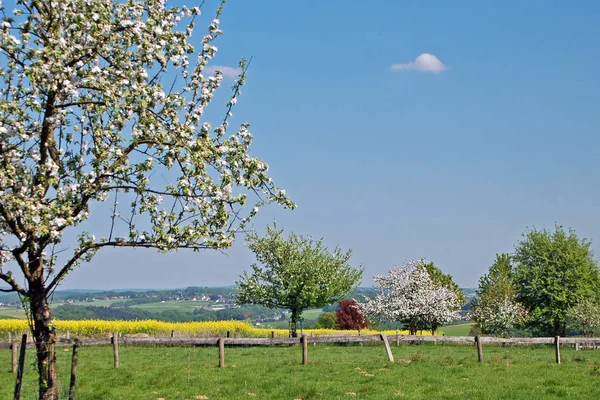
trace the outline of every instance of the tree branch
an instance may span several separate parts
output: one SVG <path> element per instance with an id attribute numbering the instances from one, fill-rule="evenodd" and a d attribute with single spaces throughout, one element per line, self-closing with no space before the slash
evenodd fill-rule
<path id="1" fill-rule="evenodd" d="M 17 292 L 21 294 L 22 295 L 27 295 L 27 291 L 16 282 L 14 280 L 12 276 L 11 275 L 0 272 L 0 279 L 4 280 L 6 283 L 10 285 L 12 289 L 10 290 L 0 289 L 0 291 L 5 292 Z"/>

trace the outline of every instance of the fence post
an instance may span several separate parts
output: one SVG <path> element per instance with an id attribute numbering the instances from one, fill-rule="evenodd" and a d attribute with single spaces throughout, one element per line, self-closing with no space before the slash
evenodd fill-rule
<path id="1" fill-rule="evenodd" d="M 15 388 L 14 397 L 15 400 L 20 400 L 20 396 L 22 380 L 24 367 L 26 348 L 27 342 L 27 334 L 23 334 L 21 343 L 19 359 L 19 363 L 17 373 Z"/>
<path id="2" fill-rule="evenodd" d="M 273 331 L 271 331 L 271 338 L 274 339 L 275 337 L 275 332 Z"/>
<path id="3" fill-rule="evenodd" d="M 12 333 L 10 330 L 8 333 L 8 342 L 11 343 L 12 343 L 13 339 L 12 341 Z"/>
<path id="4" fill-rule="evenodd" d="M 313 340 L 314 336 L 314 331 L 311 331 L 311 341 Z M 313 341 L 313 347 L 314 347 L 316 346 L 316 342 Z"/>
<path id="5" fill-rule="evenodd" d="M 225 367 L 224 358 L 224 337 L 223 339 L 222 337 L 218 339 L 219 357 L 219 368 L 223 368 Z"/>
<path id="6" fill-rule="evenodd" d="M 476 337 L 475 335 L 475 340 L 478 356 L 478 361 L 479 363 L 483 363 L 483 357 L 481 340 L 479 335 L 477 335 Z"/>
<path id="7" fill-rule="evenodd" d="M 226 331 L 226 338 L 230 338 L 231 334 L 230 335 L 230 331 Z"/>
<path id="8" fill-rule="evenodd" d="M 560 350 L 560 336 L 556 336 L 555 339 L 555 351 L 556 363 L 559 364 L 561 363 Z"/>
<path id="9" fill-rule="evenodd" d="M 68 329 L 66 332 L 66 340 L 69 341 L 70 341 L 70 332 Z"/>
<path id="10" fill-rule="evenodd" d="M 388 356 L 390 362 L 394 362 L 393 354 L 392 353 L 389 343 L 388 339 L 385 333 L 381 333 L 380 335 L 381 339 L 384 343 Z"/>
<path id="11" fill-rule="evenodd" d="M 174 336 L 174 332 L 176 331 L 172 330 L 171 329 L 170 336 L 172 339 Z"/>
<path id="12" fill-rule="evenodd" d="M 11 344 L 12 356 L 12 373 L 16 373 L 17 371 L 17 355 L 18 345 L 16 341 L 13 341 Z"/>
<path id="13" fill-rule="evenodd" d="M 119 362 L 118 343 L 118 334 L 117 332 L 113 332 L 112 343 L 113 341 L 114 361 L 114 368 L 119 368 Z"/>
<path id="14" fill-rule="evenodd" d="M 76 382 L 77 367 L 78 359 L 78 351 L 79 343 L 77 337 L 74 341 L 73 348 L 71 368 L 71 375 L 69 395 L 69 400 L 75 400 Z"/>
<path id="15" fill-rule="evenodd" d="M 308 363 L 308 338 L 307 334 L 303 333 L 301 337 L 302 347 L 302 365 L 307 365 Z"/>

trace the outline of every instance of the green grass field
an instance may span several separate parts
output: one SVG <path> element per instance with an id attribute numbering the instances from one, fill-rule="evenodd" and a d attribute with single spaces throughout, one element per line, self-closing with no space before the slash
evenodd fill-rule
<path id="1" fill-rule="evenodd" d="M 301 350 L 300 346 L 225 348 L 225 369 L 217 369 L 217 348 L 120 346 L 120 369 L 113 369 L 112 347 L 80 348 L 77 399 L 251 399 L 428 399 L 556 399 L 561 398 L 592 399 L 600 397 L 600 351 L 579 351 L 564 347 L 561 365 L 554 364 L 553 347 L 514 347 L 484 346 L 485 363 L 479 366 L 474 346 L 426 345 L 392 347 L 396 363 L 389 363 L 383 345 L 363 346 L 342 346 L 320 344 L 309 347 L 309 365 L 301 366 Z M 4 349 L 0 358 L 0 399 L 11 399 L 15 376 L 10 373 L 10 351 Z M 59 385 L 63 394 L 68 390 L 70 351 L 58 351 Z M 27 361 L 22 398 L 35 398 L 35 373 L 31 358 Z"/>
<path id="2" fill-rule="evenodd" d="M 447 336 L 469 336 L 469 332 L 474 323 L 464 323 L 466 324 L 451 325 L 440 328 L 440 329 L 446 337 Z"/>
<path id="3" fill-rule="evenodd" d="M 1 309 L 0 310 L 0 319 L 14 318 L 15 319 L 24 319 L 27 317 L 22 309 L 18 309 L 10 308 L 12 309 L 3 308 Z"/>

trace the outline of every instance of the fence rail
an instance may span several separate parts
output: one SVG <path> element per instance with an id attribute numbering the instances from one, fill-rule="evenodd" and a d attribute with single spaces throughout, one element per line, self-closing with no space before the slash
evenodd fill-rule
<path id="1" fill-rule="evenodd" d="M 125 336 L 118 339 L 120 345 L 198 345 L 217 346 L 219 338 L 152 337 L 129 337 Z M 432 342 L 439 343 L 474 344 L 475 336 L 429 336 L 407 335 L 393 335 L 388 337 L 389 341 L 416 343 Z M 282 345 L 301 344 L 302 337 L 295 338 L 223 338 L 226 346 L 259 346 Z M 320 336 L 308 336 L 310 343 L 351 343 L 382 342 L 381 334 L 360 336 L 342 335 Z M 480 336 L 481 344 L 494 344 L 505 345 L 509 344 L 522 345 L 546 344 L 551 345 L 555 343 L 555 337 L 521 338 L 503 338 Z M 600 345 L 600 337 L 594 338 L 570 337 L 560 337 L 561 344 Z M 90 338 L 77 341 L 80 347 L 109 345 L 113 343 L 113 338 Z M 61 339 L 54 344 L 58 347 L 69 347 L 73 345 L 73 340 Z M 6 342 L 0 342 L 0 348 L 7 349 L 12 347 L 12 343 Z M 27 342 L 27 348 L 33 348 L 35 343 Z"/>

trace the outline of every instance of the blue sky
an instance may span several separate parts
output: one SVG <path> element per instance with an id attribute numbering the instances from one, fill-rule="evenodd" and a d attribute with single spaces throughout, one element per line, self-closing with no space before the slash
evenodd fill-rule
<path id="1" fill-rule="evenodd" d="M 371 275 L 383 273 L 406 258 L 427 257 L 462 286 L 474 287 L 499 252 L 510 252 L 527 228 L 553 228 L 555 223 L 575 229 L 579 236 L 591 239 L 597 254 L 600 247 L 600 134 L 600 75 L 600 3 L 593 1 L 564 2 L 554 1 L 455 2 L 437 1 L 374 1 L 334 0 L 305 2 L 229 0 L 222 18 L 223 35 L 216 44 L 220 50 L 212 65 L 235 66 L 240 57 L 253 57 L 245 88 L 234 113 L 237 122 L 249 121 L 255 138 L 252 152 L 270 164 L 272 176 L 298 204 L 298 210 L 286 211 L 270 205 L 262 209 L 254 223 L 259 231 L 274 220 L 288 231 L 322 237 L 328 245 L 354 249 L 352 263 L 365 266 L 363 285 L 371 285 Z M 254 260 L 240 236 L 238 243 L 225 254 L 215 252 L 158 254 L 150 250 L 102 250 L 91 263 L 78 268 L 64 281 L 63 288 L 141 288 L 231 284 Z M 416 70 L 391 70 L 393 64 L 409 64 L 424 52 L 435 56 L 447 69 L 436 73 Z M 208 19 L 217 1 L 209 0 L 203 8 Z M 225 103 L 226 87 L 215 101 Z"/>

